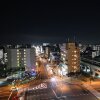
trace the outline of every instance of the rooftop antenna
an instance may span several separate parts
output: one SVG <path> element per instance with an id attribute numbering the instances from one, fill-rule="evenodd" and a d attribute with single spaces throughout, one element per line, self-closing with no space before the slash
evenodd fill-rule
<path id="1" fill-rule="evenodd" d="M 75 34 L 74 36 L 74 43 L 76 41 Z"/>
<path id="2" fill-rule="evenodd" d="M 68 38 L 68 44 L 69 42 L 69 36 Z"/>

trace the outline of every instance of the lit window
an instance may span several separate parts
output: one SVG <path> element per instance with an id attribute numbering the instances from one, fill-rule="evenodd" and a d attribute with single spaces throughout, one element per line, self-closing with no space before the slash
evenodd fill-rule
<path id="1" fill-rule="evenodd" d="M 23 53 L 26 54 L 26 52 Z"/>
<path id="2" fill-rule="evenodd" d="M 26 63 L 23 64 L 26 65 Z"/>
<path id="3" fill-rule="evenodd" d="M 66 57 L 65 53 L 64 56 Z"/>
<path id="4" fill-rule="evenodd" d="M 73 51 L 76 53 L 78 51 Z"/>
<path id="5" fill-rule="evenodd" d="M 76 62 L 72 62 L 72 64 L 76 64 Z"/>
<path id="6" fill-rule="evenodd" d="M 77 55 L 74 55 L 74 57 L 77 57 Z"/>
<path id="7" fill-rule="evenodd" d="M 18 51 L 17 54 L 18 55 L 19 55 Z"/>
<path id="8" fill-rule="evenodd" d="M 19 64 L 19 61 L 16 62 Z"/>
<path id="9" fill-rule="evenodd" d="M 65 60 L 65 58 L 62 59 Z"/>
<path id="10" fill-rule="evenodd" d="M 19 52 L 19 49 L 17 49 L 17 52 Z"/>
<path id="11" fill-rule="evenodd" d="M 64 55 L 62 54 L 61 54 L 62 56 Z"/>
<path id="12" fill-rule="evenodd" d="M 26 51 L 25 48 L 24 51 Z"/>
<path id="13" fill-rule="evenodd" d="M 19 61 L 18 57 L 17 60 Z"/>
<path id="14" fill-rule="evenodd" d="M 16 65 L 19 67 L 19 64 Z"/>
<path id="15" fill-rule="evenodd" d="M 74 69 L 77 69 L 76 65 L 75 67 L 74 65 Z"/>
<path id="16" fill-rule="evenodd" d="M 5 59 L 6 61 L 8 60 L 6 59 Z"/>
<path id="17" fill-rule="evenodd" d="M 73 59 L 76 60 L 76 58 Z"/>

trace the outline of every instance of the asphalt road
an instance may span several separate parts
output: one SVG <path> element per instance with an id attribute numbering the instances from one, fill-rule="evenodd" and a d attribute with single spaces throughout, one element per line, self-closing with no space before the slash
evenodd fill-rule
<path id="1" fill-rule="evenodd" d="M 97 100 L 97 98 L 93 95 L 86 89 L 82 86 L 77 84 L 72 84 L 62 81 L 57 81 L 59 80 L 55 81 L 52 81 L 52 82 L 49 80 L 45 82 L 42 82 L 41 84 L 34 87 L 30 86 L 29 88 L 25 93 L 25 100 Z"/>
<path id="2" fill-rule="evenodd" d="M 77 84 L 72 84 L 65 82 L 59 82 L 56 86 L 58 90 L 57 90 L 56 94 L 57 93 L 60 98 L 60 94 L 61 93 L 61 96 L 65 98 L 64 100 L 97 100 L 97 98 L 93 95 L 86 89 L 82 86 Z M 57 92 L 60 91 L 61 91 L 61 92 Z"/>
<path id="3" fill-rule="evenodd" d="M 34 87 L 34 86 L 31 85 L 33 84 L 30 85 L 28 90 L 24 93 L 24 99 L 27 100 L 97 100 L 97 98 L 93 95 L 86 89 L 83 86 L 76 84 L 69 83 L 63 80 L 59 79 L 55 77 L 55 78 L 56 79 L 51 81 L 51 79 L 45 80 L 41 82 L 42 83 L 38 85 Z M 42 64 L 41 71 L 41 73 L 42 71 L 44 75 L 45 70 L 43 70 L 43 66 Z"/>
<path id="4" fill-rule="evenodd" d="M 10 90 L 9 92 L 10 87 L 8 86 L 3 86 L 5 87 L 0 87 L 0 100 L 8 100 L 9 96 L 11 92 Z"/>
<path id="5" fill-rule="evenodd" d="M 50 86 L 49 82 L 42 82 L 42 83 L 34 87 L 32 87 L 32 84 L 25 93 L 25 98 L 24 96 L 25 100 L 56 100 L 55 94 L 53 93 L 51 85 Z"/>

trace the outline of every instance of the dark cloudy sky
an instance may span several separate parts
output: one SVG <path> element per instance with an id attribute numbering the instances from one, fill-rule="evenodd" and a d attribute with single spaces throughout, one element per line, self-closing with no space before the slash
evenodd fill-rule
<path id="1" fill-rule="evenodd" d="M 23 43 L 50 42 L 65 42 L 68 37 L 71 39 L 75 39 L 73 38 L 76 37 L 76 40 L 85 43 L 100 43 L 100 4 L 98 3 L 91 2 L 89 3 L 75 3 L 55 2 L 39 2 L 41 1 L 35 2 L 28 2 L 20 0 L 20 2 L 5 2 L 1 3 L 0 10 L 0 43 Z"/>

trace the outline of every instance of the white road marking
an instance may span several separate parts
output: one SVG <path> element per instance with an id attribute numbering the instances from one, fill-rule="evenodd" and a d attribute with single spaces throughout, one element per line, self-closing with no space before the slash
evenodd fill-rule
<path id="1" fill-rule="evenodd" d="M 10 98 L 13 92 L 11 92 L 9 96 L 8 100 L 10 100 Z"/>
<path id="2" fill-rule="evenodd" d="M 59 98 L 53 89 L 52 90 L 56 98 Z"/>

